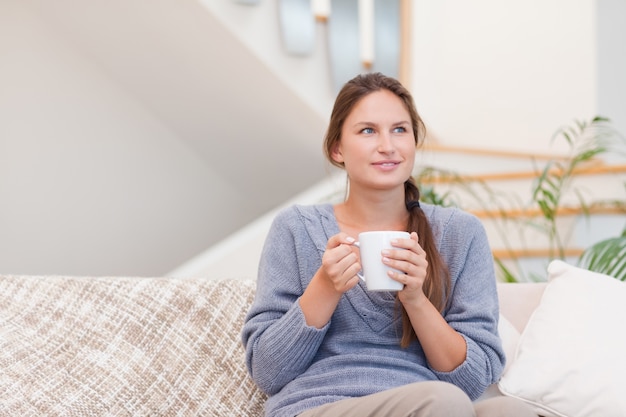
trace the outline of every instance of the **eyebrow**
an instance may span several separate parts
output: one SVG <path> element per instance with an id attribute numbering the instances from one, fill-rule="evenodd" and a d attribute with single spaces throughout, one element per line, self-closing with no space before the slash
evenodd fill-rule
<path id="1" fill-rule="evenodd" d="M 367 121 L 360 121 L 353 124 L 356 127 L 361 125 L 366 126 L 378 126 L 378 123 Z M 411 122 L 407 120 L 402 120 L 404 121 L 400 121 L 392 123 L 391 126 L 394 126 L 411 125 Z"/>

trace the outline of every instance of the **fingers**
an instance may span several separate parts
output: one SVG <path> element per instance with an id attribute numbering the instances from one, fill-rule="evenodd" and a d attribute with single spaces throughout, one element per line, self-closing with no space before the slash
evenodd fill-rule
<path id="1" fill-rule="evenodd" d="M 417 241 L 417 235 L 413 233 L 410 239 L 396 239 L 391 242 L 393 247 L 398 249 L 390 249 L 382 251 L 383 261 L 388 265 L 401 270 L 409 274 L 409 271 L 405 269 L 408 268 L 412 265 L 420 265 L 427 264 L 426 258 L 426 254 L 424 250 Z"/>
<path id="2" fill-rule="evenodd" d="M 358 257 L 354 252 L 352 245 L 356 240 L 344 233 L 340 233 L 331 237 L 328 242 L 326 250 L 322 258 L 322 267 L 328 279 L 337 291 L 344 292 L 355 286 L 359 281 L 357 274 L 361 268 Z"/>
<path id="3" fill-rule="evenodd" d="M 418 236 L 416 232 L 412 232 L 409 239 L 393 239 L 391 242 L 392 246 L 400 248 L 407 249 L 414 252 L 418 254 L 425 252 L 419 244 Z"/>
<path id="4" fill-rule="evenodd" d="M 327 249 L 331 249 L 337 247 L 342 244 L 349 245 L 351 245 L 355 243 L 355 239 L 352 237 L 346 234 L 347 233 L 340 232 L 329 239 L 327 243 Z"/>
<path id="5" fill-rule="evenodd" d="M 417 278 L 421 283 L 426 276 L 428 268 L 428 263 L 424 257 L 420 257 L 410 261 L 400 260 L 384 257 L 383 258 L 383 264 L 402 272 L 396 272 L 390 271 L 389 274 L 392 279 L 402 282 L 404 284 L 408 284 L 404 280 L 404 278 Z"/>
<path id="6" fill-rule="evenodd" d="M 428 267 L 428 263 L 425 252 L 418 242 L 418 237 L 414 231 L 408 239 L 396 239 L 391 245 L 399 249 L 393 249 L 382 251 L 383 263 L 401 272 L 390 271 L 389 276 L 393 279 L 405 285 L 416 289 L 421 287 L 426 276 Z"/>

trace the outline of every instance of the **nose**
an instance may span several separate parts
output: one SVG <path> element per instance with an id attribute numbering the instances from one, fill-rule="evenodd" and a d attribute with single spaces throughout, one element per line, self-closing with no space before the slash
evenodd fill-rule
<path id="1" fill-rule="evenodd" d="M 391 136 L 389 133 L 385 132 L 381 132 L 378 139 L 378 152 L 383 153 L 391 153 L 395 151 L 392 141 Z"/>

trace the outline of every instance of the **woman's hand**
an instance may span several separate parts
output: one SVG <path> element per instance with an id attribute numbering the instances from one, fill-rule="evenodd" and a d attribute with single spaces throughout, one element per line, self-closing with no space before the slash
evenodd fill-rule
<path id="1" fill-rule="evenodd" d="M 300 299 L 300 305 L 308 325 L 320 328 L 327 324 L 340 300 L 342 294 L 357 285 L 359 278 L 356 274 L 362 268 L 354 251 L 352 245 L 356 241 L 343 232 L 331 237 L 328 242 L 322 258 L 322 264 L 313 277 Z"/>
<path id="2" fill-rule="evenodd" d="M 390 271 L 388 276 L 404 285 L 404 289 L 400 291 L 398 295 L 401 302 L 405 305 L 419 303 L 426 301 L 427 299 L 423 291 L 423 286 L 426 276 L 428 268 L 428 263 L 426 259 L 426 253 L 419 244 L 417 233 L 412 232 L 409 239 L 397 239 L 391 242 L 394 247 L 402 248 L 407 250 L 384 250 L 382 254 L 383 256 L 383 263 L 404 273 Z"/>
<path id="3" fill-rule="evenodd" d="M 428 265 L 425 252 L 419 244 L 417 234 L 413 232 L 410 239 L 399 239 L 392 245 L 406 250 L 391 250 L 383 252 L 383 262 L 405 273 L 390 272 L 390 277 L 404 284 L 404 289 L 398 292 L 398 296 L 404 307 L 414 330 L 429 363 L 432 368 L 444 372 L 448 372 L 454 369 L 462 363 L 466 357 L 467 346 L 464 338 L 446 322 L 441 314 L 428 299 L 422 290 L 428 269 Z"/>
<path id="4" fill-rule="evenodd" d="M 359 280 L 357 274 L 361 269 L 361 265 L 358 257 L 354 251 L 353 246 L 355 239 L 342 232 L 331 237 L 327 243 L 326 249 L 322 257 L 322 264 L 320 268 L 321 276 L 329 282 L 337 293 L 344 293 L 358 284 Z"/>

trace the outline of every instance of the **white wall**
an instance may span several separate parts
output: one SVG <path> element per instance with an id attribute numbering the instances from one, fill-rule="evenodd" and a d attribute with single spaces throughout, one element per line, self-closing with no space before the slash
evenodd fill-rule
<path id="1" fill-rule="evenodd" d="M 586 119 L 597 114 L 595 0 L 535 0 L 513 1 L 485 0 L 466 1 L 460 0 L 417 0 L 413 8 L 413 47 L 412 51 L 413 87 L 418 107 L 432 134 L 446 144 L 541 152 L 550 150 L 550 139 L 557 128 L 576 119 Z"/>
<path id="2" fill-rule="evenodd" d="M 203 237 L 211 233 L 227 234 L 233 227 L 231 221 L 237 214 L 241 196 L 217 178 L 180 140 L 91 61 L 73 51 L 28 8 L 16 1 L 0 2 L 0 262 L 2 273 L 37 274 L 91 274 L 160 275 L 204 249 Z M 209 224 L 198 220 L 208 216 L 222 217 L 223 221 L 209 230 Z M 232 201 L 232 208 L 216 204 L 219 198 Z"/>

